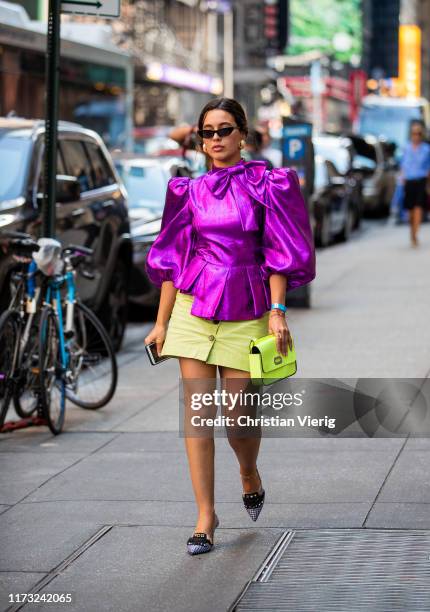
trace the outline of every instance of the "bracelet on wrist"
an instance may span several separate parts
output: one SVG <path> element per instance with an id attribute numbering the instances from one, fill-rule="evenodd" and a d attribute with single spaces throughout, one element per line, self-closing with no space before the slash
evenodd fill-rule
<path id="1" fill-rule="evenodd" d="M 276 316 L 286 319 L 286 313 L 284 312 L 272 309 L 269 312 L 269 318 Z"/>
<path id="2" fill-rule="evenodd" d="M 271 310 L 280 310 L 285 313 L 287 309 L 285 305 L 280 303 L 272 303 L 271 306 Z"/>

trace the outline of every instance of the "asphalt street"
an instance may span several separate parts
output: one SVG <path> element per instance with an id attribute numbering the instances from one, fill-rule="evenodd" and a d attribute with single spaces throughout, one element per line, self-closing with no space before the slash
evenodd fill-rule
<path id="1" fill-rule="evenodd" d="M 72 603 L 25 604 L 23 610 L 106 612 L 185 610 L 200 612 L 226 611 L 285 529 L 354 528 L 430 529 L 430 441 L 426 438 L 267 438 L 262 441 L 259 467 L 267 494 L 266 504 L 257 523 L 252 523 L 242 505 L 238 464 L 225 438 L 216 438 L 216 505 L 221 524 L 215 534 L 215 547 L 211 554 L 189 557 L 184 544 L 194 528 L 196 513 L 183 441 L 178 435 L 179 367 L 176 358 L 154 367 L 149 364 L 142 342 L 152 323 L 130 325 L 124 348 L 119 356 L 120 376 L 117 394 L 108 407 L 91 412 L 68 405 L 64 434 L 55 437 L 43 426 L 0 435 L 0 610 L 10 609 L 10 595 L 38 590 L 42 593 L 72 593 Z M 312 309 L 290 309 L 289 320 L 300 358 L 297 376 L 312 378 L 428 378 L 430 370 L 430 224 L 422 225 L 419 248 L 411 248 L 407 226 L 371 221 L 349 242 L 317 252 L 317 277 L 312 284 Z"/>

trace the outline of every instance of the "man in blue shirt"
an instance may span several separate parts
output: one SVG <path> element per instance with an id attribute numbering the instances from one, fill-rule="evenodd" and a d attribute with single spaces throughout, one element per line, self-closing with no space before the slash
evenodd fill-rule
<path id="1" fill-rule="evenodd" d="M 427 210 L 428 200 L 427 190 L 430 183 L 430 145 L 424 141 L 425 135 L 425 124 L 421 121 L 415 121 L 411 124 L 410 135 L 410 141 L 405 147 L 401 163 L 401 175 L 404 185 L 404 206 L 409 212 L 409 220 L 411 231 L 411 240 L 413 246 L 418 246 L 417 233 L 422 220 L 423 210 Z"/>

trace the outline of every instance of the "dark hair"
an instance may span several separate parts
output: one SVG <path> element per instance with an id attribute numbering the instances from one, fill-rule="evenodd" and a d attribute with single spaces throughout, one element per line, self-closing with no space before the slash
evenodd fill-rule
<path id="1" fill-rule="evenodd" d="M 426 136 L 426 127 L 425 122 L 421 119 L 412 119 L 410 123 L 409 132 L 409 134 L 410 138 L 412 134 L 412 130 L 417 126 L 421 127 L 422 135 L 424 139 Z"/>
<path id="2" fill-rule="evenodd" d="M 252 146 L 253 147 L 258 151 L 263 147 L 263 136 L 261 132 L 259 130 L 255 129 L 251 129 L 249 132 L 247 139 L 247 144 Z"/>
<path id="3" fill-rule="evenodd" d="M 234 118 L 239 129 L 244 133 L 246 138 L 248 131 L 247 119 L 243 108 L 239 102 L 231 98 L 219 97 L 211 100 L 203 107 L 198 120 L 198 128 L 199 130 L 203 129 L 205 114 L 211 110 L 218 109 L 223 110 L 231 114 Z M 200 144 L 203 142 L 200 138 Z"/>

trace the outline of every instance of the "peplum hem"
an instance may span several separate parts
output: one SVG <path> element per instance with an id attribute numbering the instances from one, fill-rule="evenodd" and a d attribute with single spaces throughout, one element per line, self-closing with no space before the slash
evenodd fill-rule
<path id="1" fill-rule="evenodd" d="M 270 289 L 268 283 L 264 279 L 264 272 L 260 263 L 244 264 L 235 266 L 216 264 L 196 255 L 173 284 L 177 289 L 194 296 L 192 307 L 190 313 L 197 316 L 209 319 L 232 321 L 251 320 L 262 317 L 270 308 Z M 250 316 L 244 316 L 245 310 Z"/>

